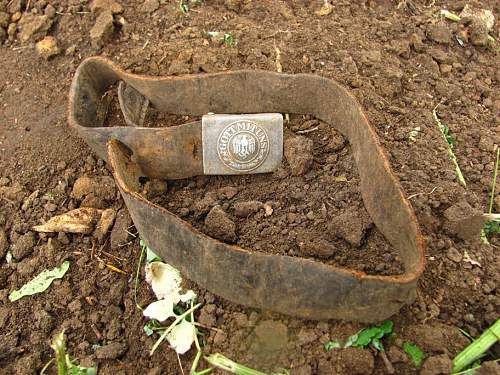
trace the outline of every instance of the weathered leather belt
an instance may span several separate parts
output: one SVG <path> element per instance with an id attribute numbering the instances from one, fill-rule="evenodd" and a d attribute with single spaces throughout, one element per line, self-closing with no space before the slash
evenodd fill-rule
<path id="1" fill-rule="evenodd" d="M 259 71 L 242 71 L 174 77 L 144 77 L 127 73 L 102 58 L 89 58 L 80 65 L 73 80 L 69 98 L 69 122 L 99 156 L 108 161 L 115 179 L 140 235 L 149 246 L 191 280 L 218 295 L 243 305 L 261 308 L 310 319 L 327 319 L 331 318 L 369 322 L 384 319 L 396 313 L 402 306 L 414 300 L 417 282 L 424 269 L 424 244 L 414 213 L 389 165 L 375 132 L 354 97 L 343 87 L 331 80 L 308 74 L 293 75 Z M 232 114 L 265 112 L 311 114 L 341 132 L 350 141 L 360 177 L 360 188 L 365 207 L 377 227 L 398 253 L 405 266 L 405 273 L 397 276 L 379 276 L 323 264 L 309 259 L 253 252 L 208 237 L 166 209 L 150 202 L 140 195 L 140 177 L 178 179 L 204 174 L 201 126 L 199 122 L 165 128 L 141 128 L 144 108 L 148 103 L 160 111 L 173 114 L 200 116 L 211 112 Z M 98 104 L 107 89 L 121 80 L 122 107 L 128 127 L 102 127 L 98 118 Z"/>

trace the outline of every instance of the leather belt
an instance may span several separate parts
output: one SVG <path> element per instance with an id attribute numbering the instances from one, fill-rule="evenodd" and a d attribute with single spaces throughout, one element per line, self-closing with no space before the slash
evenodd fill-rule
<path id="1" fill-rule="evenodd" d="M 237 303 L 310 319 L 340 319 L 370 322 L 385 319 L 415 299 L 417 282 L 424 269 L 424 242 L 412 208 L 404 195 L 373 129 L 355 98 L 344 88 L 332 80 L 309 74 L 294 75 L 260 71 L 241 71 L 173 77 L 145 77 L 127 73 L 104 58 L 95 57 L 84 60 L 77 70 L 70 90 L 68 122 L 100 157 L 108 161 L 116 182 L 142 239 L 165 260 L 194 282 L 220 296 Z M 360 178 L 360 189 L 366 210 L 379 230 L 398 253 L 405 267 L 405 274 L 391 276 L 369 275 L 365 273 L 324 264 L 310 259 L 254 252 L 210 238 L 164 208 L 153 204 L 140 195 L 140 177 L 178 179 L 204 174 L 202 125 L 198 122 L 165 128 L 147 128 L 140 126 L 148 104 L 160 111 L 173 114 L 201 116 L 211 112 L 231 114 L 260 112 L 310 114 L 323 121 L 342 133 L 350 142 Z M 128 126 L 102 127 L 98 114 L 99 101 L 108 88 L 120 81 L 122 110 Z"/>

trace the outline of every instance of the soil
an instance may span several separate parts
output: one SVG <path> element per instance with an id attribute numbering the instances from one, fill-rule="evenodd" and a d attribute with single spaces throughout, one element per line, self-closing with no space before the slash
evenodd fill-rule
<path id="1" fill-rule="evenodd" d="M 427 354 L 421 373 L 436 374 L 449 368 L 449 360 L 469 342 L 457 328 L 476 336 L 498 319 L 500 306 L 498 236 L 489 237 L 490 245 L 462 240 L 443 213 L 456 205 L 487 212 L 496 145 L 500 144 L 500 102 L 494 93 L 499 91 L 498 47 L 489 46 L 481 25 L 440 20 L 437 15 L 444 7 L 459 14 L 466 1 L 335 1 L 331 14 L 317 15 L 324 1 L 213 0 L 191 5 L 187 15 L 180 11 L 178 1 L 45 1 L 0 1 L 0 256 L 0 374 L 37 374 L 52 357 L 51 340 L 64 328 L 69 353 L 84 365 L 97 365 L 100 374 L 181 374 L 175 353 L 165 344 L 151 357 L 148 352 L 156 339 L 143 333 L 144 319 L 134 300 L 134 276 L 139 256 L 139 238 L 118 191 L 102 181 L 109 181 L 110 172 L 66 124 L 67 94 L 74 71 L 84 58 L 98 54 L 109 58 L 130 71 L 154 75 L 170 75 L 244 69 L 282 70 L 288 73 L 313 73 L 339 81 L 352 91 L 365 110 L 416 213 L 426 241 L 426 269 L 419 283 L 416 301 L 393 317 L 395 335 L 383 342 L 396 374 L 418 374 L 401 347 L 407 340 L 419 345 Z M 371 273 L 396 274 L 402 271 L 392 251 L 367 218 L 357 191 L 357 177 L 349 146 L 315 120 L 292 115 L 286 126 L 286 139 L 300 135 L 313 141 L 313 160 L 307 173 L 293 176 L 287 157 L 278 172 L 267 176 L 198 178 L 187 181 L 149 182 L 147 193 L 209 234 L 206 217 L 215 199 L 222 211 L 211 216 L 235 223 L 233 242 L 256 250 L 310 257 Z M 344 340 L 364 326 L 342 321 L 313 322 L 239 306 L 192 284 L 203 305 L 195 317 L 205 325 L 203 341 L 205 353 L 220 352 L 237 361 L 267 372 L 287 368 L 293 374 L 387 374 L 382 356 L 368 349 L 323 350 L 328 340 Z M 109 232 L 84 235 L 35 233 L 30 229 L 51 217 L 83 205 L 113 210 Z M 72 262 L 69 272 L 43 293 L 11 303 L 7 295 L 47 268 L 58 266 L 65 260 Z M 438 103 L 437 114 L 455 138 L 455 153 L 468 186 L 459 184 L 443 138 L 431 113 Z M 324 238 L 320 247 L 310 245 L 311 234 L 325 234 L 324 202 L 327 217 L 356 222 L 361 236 L 349 237 L 343 226 L 332 224 L 337 236 Z M 150 114 L 146 121 L 151 126 L 165 126 L 197 119 Z M 491 10 L 498 21 L 499 2 L 470 0 L 468 5 Z M 155 298 L 145 282 L 140 283 L 138 302 L 144 306 Z M 47 35 L 55 38 L 49 57 L 34 45 Z M 235 44 L 227 47 L 221 39 L 208 36 L 209 30 L 231 33 Z M 180 358 L 186 374 L 189 370 L 195 353 L 193 349 Z M 106 121 L 122 121 L 112 104 Z M 286 181 L 289 187 L 287 194 L 274 190 Z M 498 365 L 490 364 L 483 373 L 494 373 Z M 299 131 L 318 126 L 318 130 L 301 135 Z M 11 263 L 6 260 L 7 251 L 17 257 Z M 489 32 L 498 40 L 498 25 Z M 116 272 L 109 264 L 127 273 Z"/>

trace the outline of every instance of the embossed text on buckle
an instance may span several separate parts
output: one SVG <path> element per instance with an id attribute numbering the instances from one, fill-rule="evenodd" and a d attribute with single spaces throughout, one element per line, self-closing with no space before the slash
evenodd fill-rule
<path id="1" fill-rule="evenodd" d="M 264 113 L 262 114 L 240 114 L 236 115 L 224 114 L 209 114 L 202 117 L 203 170 L 205 175 L 226 175 L 264 173 L 275 171 L 281 163 L 283 152 L 283 116 L 278 113 Z"/>

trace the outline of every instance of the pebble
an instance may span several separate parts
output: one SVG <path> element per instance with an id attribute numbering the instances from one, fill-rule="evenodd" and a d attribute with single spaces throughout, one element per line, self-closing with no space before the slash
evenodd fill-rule
<path id="1" fill-rule="evenodd" d="M 44 209 L 48 212 L 53 212 L 57 210 L 57 205 L 51 202 L 49 202 L 44 205 Z"/>
<path id="2" fill-rule="evenodd" d="M 45 7 L 44 14 L 47 16 L 52 19 L 56 16 L 56 10 L 53 5 L 49 4 Z"/>

